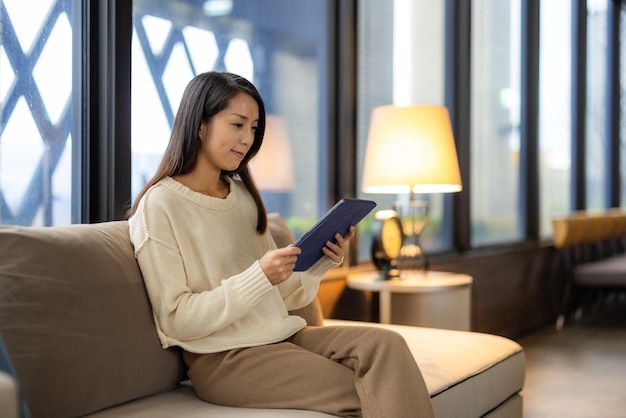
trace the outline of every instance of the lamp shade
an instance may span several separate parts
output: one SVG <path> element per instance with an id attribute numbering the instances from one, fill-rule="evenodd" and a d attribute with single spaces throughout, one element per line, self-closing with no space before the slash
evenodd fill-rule
<path id="1" fill-rule="evenodd" d="M 418 105 L 403 107 L 389 105 L 375 108 L 372 113 L 366 151 L 362 185 L 363 192 L 370 193 L 445 193 L 462 191 L 462 186 L 455 144 L 448 112 L 444 106 Z"/>

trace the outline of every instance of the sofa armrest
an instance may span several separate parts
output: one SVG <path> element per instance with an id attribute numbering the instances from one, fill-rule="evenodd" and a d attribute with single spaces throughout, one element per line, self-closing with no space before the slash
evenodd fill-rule
<path id="1" fill-rule="evenodd" d="M 17 385 L 14 379 L 6 372 L 0 371 L 0 417 L 19 418 L 19 401 Z"/>

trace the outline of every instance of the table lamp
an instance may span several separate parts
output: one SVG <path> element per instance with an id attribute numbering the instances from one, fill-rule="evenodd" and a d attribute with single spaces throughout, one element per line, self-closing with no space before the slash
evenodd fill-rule
<path id="1" fill-rule="evenodd" d="M 362 190 L 366 193 L 384 193 L 407 195 L 405 199 L 399 199 L 394 205 L 394 212 L 386 211 L 384 216 L 374 217 L 385 224 L 380 230 L 381 235 L 373 239 L 372 255 L 383 279 L 398 277 L 401 270 L 428 269 L 428 259 L 420 243 L 420 236 L 428 222 L 429 202 L 415 199 L 417 194 L 460 192 L 462 186 L 455 144 L 448 112 L 444 106 L 425 105 L 401 106 L 388 105 L 375 108 L 372 113 L 366 150 L 362 184 Z M 381 251 L 387 238 L 386 246 L 398 241 L 398 232 L 401 236 L 401 243 L 394 260 L 394 249 Z M 396 216 L 399 221 L 394 223 L 401 225 L 401 231 L 393 232 L 393 221 Z M 387 263 L 380 263 L 380 257 L 384 258 Z"/>

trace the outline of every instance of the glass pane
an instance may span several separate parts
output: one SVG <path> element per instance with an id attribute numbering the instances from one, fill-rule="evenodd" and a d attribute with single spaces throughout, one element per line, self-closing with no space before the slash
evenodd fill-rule
<path id="1" fill-rule="evenodd" d="M 519 163 L 520 141 L 520 24 L 521 20 L 520 1 L 479 0 L 472 2 L 471 77 L 471 212 L 472 245 L 492 244 L 518 240 L 522 237 L 520 221 L 520 172 Z"/>
<path id="2" fill-rule="evenodd" d="M 72 190 L 79 190 L 80 179 L 72 178 L 72 165 L 81 164 L 75 156 L 81 154 L 72 148 L 79 147 L 78 141 L 73 145 L 71 129 L 75 122 L 80 122 L 80 116 L 72 100 L 74 86 L 80 86 L 80 71 L 74 71 L 72 58 L 80 54 L 73 49 L 73 36 L 80 36 L 79 25 L 73 25 L 74 16 L 80 15 L 80 10 L 69 0 L 41 0 L 36 2 L 20 0 L 2 0 L 0 14 L 2 30 L 0 49 L 0 223 L 30 226 L 47 226 L 67 224 L 80 221 L 80 214 L 72 208 L 80 206 Z"/>
<path id="3" fill-rule="evenodd" d="M 360 187 L 371 113 L 375 107 L 391 104 L 398 105 L 425 104 L 444 105 L 445 70 L 444 65 L 445 28 L 444 0 L 358 0 L 357 79 L 357 108 L 358 174 L 357 183 L 360 197 L 376 200 L 380 210 L 393 208 L 393 202 L 407 197 L 390 194 L 366 194 L 360 191 Z M 420 240 L 427 253 L 450 248 L 452 239 L 444 231 L 444 197 L 439 194 L 418 195 L 418 200 L 428 200 L 430 207 L 430 220 Z M 360 225 L 359 259 L 364 260 L 370 259 L 371 235 L 366 221 Z"/>
<path id="4" fill-rule="evenodd" d="M 586 205 L 588 210 L 595 211 L 601 211 L 606 207 L 607 199 L 607 132 L 606 128 L 607 82 L 607 0 L 594 0 L 587 3 L 587 95 L 586 118 L 586 190 L 587 194 Z"/>
<path id="5" fill-rule="evenodd" d="M 572 35 L 571 24 L 571 0 L 542 0 L 540 4 L 540 59 L 539 112 L 539 158 L 540 180 L 540 234 L 545 238 L 552 236 L 552 219 L 560 214 L 570 213 L 571 155 L 571 64 Z"/>
<path id="6" fill-rule="evenodd" d="M 264 98 L 268 115 L 268 124 L 262 149 L 251 165 L 268 212 L 280 212 L 298 238 L 327 210 L 327 153 L 326 76 L 327 20 L 326 1 L 294 0 L 277 0 L 270 3 L 245 0 L 199 2 L 190 0 L 139 0 L 134 2 L 134 31 L 132 53 L 132 191 L 133 199 L 155 171 L 169 139 L 170 129 L 184 88 L 194 75 L 211 70 L 229 71 L 240 74 L 254 83 Z"/>

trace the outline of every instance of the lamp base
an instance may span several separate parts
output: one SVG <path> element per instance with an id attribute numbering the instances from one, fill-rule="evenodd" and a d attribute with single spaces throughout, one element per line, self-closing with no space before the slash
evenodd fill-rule
<path id="1" fill-rule="evenodd" d="M 428 270 L 429 264 L 428 256 L 419 244 L 411 243 L 403 245 L 400 254 L 397 260 L 398 270 Z M 415 236 L 414 240 L 419 240 L 419 236 Z"/>
<path id="2" fill-rule="evenodd" d="M 429 216 L 429 205 L 427 201 L 419 201 L 412 198 L 407 202 L 396 202 L 396 210 L 398 213 L 403 227 L 404 237 L 403 242 L 397 262 L 398 270 L 428 270 L 429 266 L 428 256 L 420 244 L 420 238 L 423 231 L 427 227 Z"/>
<path id="3" fill-rule="evenodd" d="M 395 267 L 385 268 L 378 268 L 378 275 L 377 280 L 382 280 L 380 281 L 398 279 L 400 276 L 400 272 L 398 268 L 394 266 Z"/>

